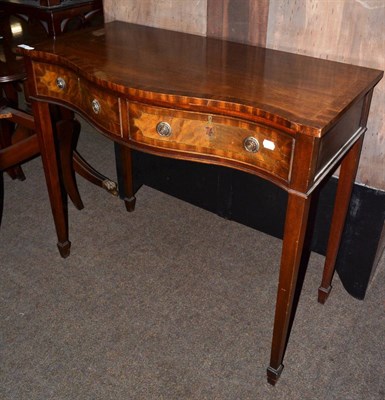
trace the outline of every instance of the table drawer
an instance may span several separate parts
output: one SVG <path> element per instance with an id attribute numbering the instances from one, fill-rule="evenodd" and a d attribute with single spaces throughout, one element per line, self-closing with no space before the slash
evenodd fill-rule
<path id="1" fill-rule="evenodd" d="M 294 139 L 285 133 L 243 120 L 215 115 L 168 109 L 150 106 L 139 103 L 131 102 L 129 106 L 130 140 L 147 145 L 190 153 L 209 155 L 222 160 L 233 160 L 247 168 L 249 166 L 263 170 L 285 181 L 289 181 Z"/>
<path id="2" fill-rule="evenodd" d="M 73 71 L 50 64 L 40 63 L 34 63 L 33 67 L 37 93 L 40 96 L 46 96 L 52 99 L 57 99 L 59 103 L 65 104 L 78 111 L 91 122 L 103 130 L 121 136 L 120 109 L 119 98 L 96 86 L 92 83 L 76 75 Z"/>

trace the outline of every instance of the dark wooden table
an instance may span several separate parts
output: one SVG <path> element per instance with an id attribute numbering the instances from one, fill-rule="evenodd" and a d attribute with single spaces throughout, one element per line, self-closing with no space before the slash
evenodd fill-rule
<path id="1" fill-rule="evenodd" d="M 0 0 L 0 10 L 12 15 L 17 15 L 38 29 L 43 28 L 47 32 L 49 36 L 54 37 L 61 34 L 66 31 L 78 29 L 87 25 L 92 25 L 99 23 L 103 20 L 103 7 L 102 0 Z"/>
<path id="2" fill-rule="evenodd" d="M 267 373 L 269 383 L 275 384 L 283 368 L 283 359 L 295 310 L 295 294 L 299 287 L 298 278 L 312 199 L 323 181 L 340 166 L 340 174 L 323 277 L 318 296 L 319 302 L 324 303 L 330 292 L 335 261 L 363 142 L 373 89 L 383 75 L 381 71 L 192 35 L 119 22 L 105 24 L 105 29 L 91 29 L 46 42 L 29 51 L 22 51 L 27 61 L 31 95 L 35 100 L 33 106 L 42 145 L 42 155 L 61 255 L 66 258 L 70 251 L 66 209 L 63 203 L 49 113 L 49 102 L 58 103 L 78 112 L 103 133 L 121 146 L 127 210 L 134 210 L 135 198 L 132 186 L 131 149 L 168 157 L 226 166 L 257 175 L 272 182 L 288 192 L 288 200 L 270 362 Z"/>

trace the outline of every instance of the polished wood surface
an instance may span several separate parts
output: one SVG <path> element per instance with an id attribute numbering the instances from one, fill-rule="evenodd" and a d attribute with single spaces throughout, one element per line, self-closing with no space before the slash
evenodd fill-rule
<path id="1" fill-rule="evenodd" d="M 305 235 L 309 225 L 309 215 L 313 194 L 324 180 L 340 166 L 344 176 L 339 182 L 338 193 L 349 193 L 357 169 L 373 88 L 384 75 L 381 71 L 208 38 L 119 22 L 105 24 L 105 29 L 92 29 L 68 35 L 40 44 L 33 50 L 19 50 L 26 58 L 35 117 L 37 122 L 43 161 L 61 255 L 66 258 L 70 251 L 66 205 L 63 201 L 48 103 L 64 105 L 80 113 L 108 137 L 121 145 L 127 210 L 133 211 L 135 200 L 132 184 L 131 148 L 167 157 L 222 165 L 258 175 L 274 183 L 289 193 L 284 235 L 268 381 L 274 385 L 281 374 L 290 325 L 295 312 L 295 294 L 298 287 L 298 274 L 304 252 Z M 339 242 L 346 213 L 348 196 L 338 195 L 329 243 Z M 337 244 L 327 254 L 322 288 L 330 288 Z"/>
<path id="2" fill-rule="evenodd" d="M 63 39 L 39 47 L 39 52 L 44 52 L 44 59 L 71 67 L 89 80 L 107 88 L 136 97 L 147 97 L 162 104 L 162 95 L 167 96 L 166 103 L 173 101 L 181 107 L 187 96 L 197 103 L 193 106 L 208 112 L 224 110 L 236 116 L 280 126 L 292 133 L 302 132 L 312 136 L 322 136 L 349 106 L 365 94 L 380 78 L 380 73 L 375 70 L 256 47 L 163 30 L 157 30 L 147 27 L 115 22 L 107 25 L 105 30 L 88 30 L 83 35 L 69 34 Z M 76 46 L 71 46 L 72 39 L 76 37 Z M 38 51 L 30 52 L 38 57 Z M 192 108 L 189 102 L 185 107 Z"/>

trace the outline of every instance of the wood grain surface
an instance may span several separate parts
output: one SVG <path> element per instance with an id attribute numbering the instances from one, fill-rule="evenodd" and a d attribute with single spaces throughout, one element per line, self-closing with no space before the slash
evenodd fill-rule
<path id="1" fill-rule="evenodd" d="M 294 138 L 281 132 L 238 119 L 208 114 L 174 110 L 166 108 L 154 107 L 139 103 L 131 102 L 129 107 L 130 127 L 130 138 L 135 141 L 153 146 L 183 151 L 187 150 L 192 153 L 213 155 L 224 159 L 236 161 L 242 168 L 243 164 L 252 169 L 256 164 L 259 170 L 263 170 L 263 174 L 272 175 L 277 179 L 287 183 L 289 178 Z M 259 148 L 254 152 L 247 152 L 244 147 L 244 141 L 249 137 L 257 138 Z M 164 121 L 170 125 L 170 135 L 164 137 L 160 136 L 156 129 L 157 124 Z"/>
<path id="2" fill-rule="evenodd" d="M 203 35 L 206 35 L 207 17 L 207 0 L 103 0 L 105 17 L 106 21 L 110 21 L 117 20 L 141 24 L 173 30 Z"/>
<path id="3" fill-rule="evenodd" d="M 207 9 L 207 35 L 210 36 L 261 46 L 266 46 L 267 25 L 269 8 L 269 0 L 262 0 L 258 1 L 252 0 L 208 0 Z"/>
<path id="4" fill-rule="evenodd" d="M 270 0 L 269 16 L 267 38 L 267 47 L 312 56 L 385 70 L 385 0 L 325 0 L 321 1 L 307 0 Z M 368 124 L 368 131 L 365 138 L 357 178 L 358 182 L 377 188 L 385 190 L 385 80 L 375 88 Z"/>

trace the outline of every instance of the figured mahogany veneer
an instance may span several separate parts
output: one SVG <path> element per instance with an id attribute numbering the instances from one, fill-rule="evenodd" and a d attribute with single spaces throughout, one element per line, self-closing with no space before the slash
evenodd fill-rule
<path id="1" fill-rule="evenodd" d="M 203 154 L 219 158 L 229 165 L 236 166 L 241 169 L 258 171 L 262 174 L 271 174 L 287 182 L 289 178 L 294 138 L 282 132 L 267 128 L 261 125 L 238 119 L 210 114 L 173 110 L 131 102 L 129 106 L 129 112 L 130 140 L 138 143 L 147 145 L 156 149 L 163 148 L 173 151 L 187 154 L 186 158 L 193 159 L 195 153 L 197 159 Z M 254 153 L 246 151 L 243 142 L 249 137 L 253 137 L 259 142 L 259 150 Z M 160 136 L 155 127 L 162 122 L 167 122 L 171 128 L 171 136 Z"/>
<path id="2" fill-rule="evenodd" d="M 110 94 L 77 75 L 69 69 L 63 68 L 57 66 L 44 63 L 34 63 L 33 67 L 35 72 L 36 89 L 39 96 L 57 100 L 61 104 L 69 106 L 80 113 L 91 122 L 102 130 L 120 136 L 121 134 L 120 115 L 119 98 L 115 95 Z M 94 100 L 99 103 L 99 108 L 94 110 L 93 105 Z M 63 86 L 59 86 L 60 78 Z"/>
<path id="3" fill-rule="evenodd" d="M 364 137 L 373 89 L 383 75 L 381 71 L 192 35 L 119 22 L 111 22 L 102 29 L 91 29 L 71 34 L 40 44 L 33 50 L 23 50 L 30 77 L 30 90 L 40 139 L 42 156 L 61 255 L 68 256 L 70 248 L 66 210 L 63 203 L 48 103 L 58 103 L 79 112 L 106 135 L 120 144 L 124 187 L 126 206 L 129 211 L 134 210 L 135 200 L 132 182 L 131 148 L 163 156 L 222 165 L 258 175 L 272 182 L 288 192 L 288 198 L 275 315 L 270 364 L 267 371 L 268 382 L 275 385 L 283 368 L 283 359 L 296 306 L 295 294 L 301 285 L 298 280 L 313 195 L 325 178 L 340 167 L 340 175 L 322 281 L 318 294 L 319 302 L 324 303 L 330 292 L 334 268 Z"/>

